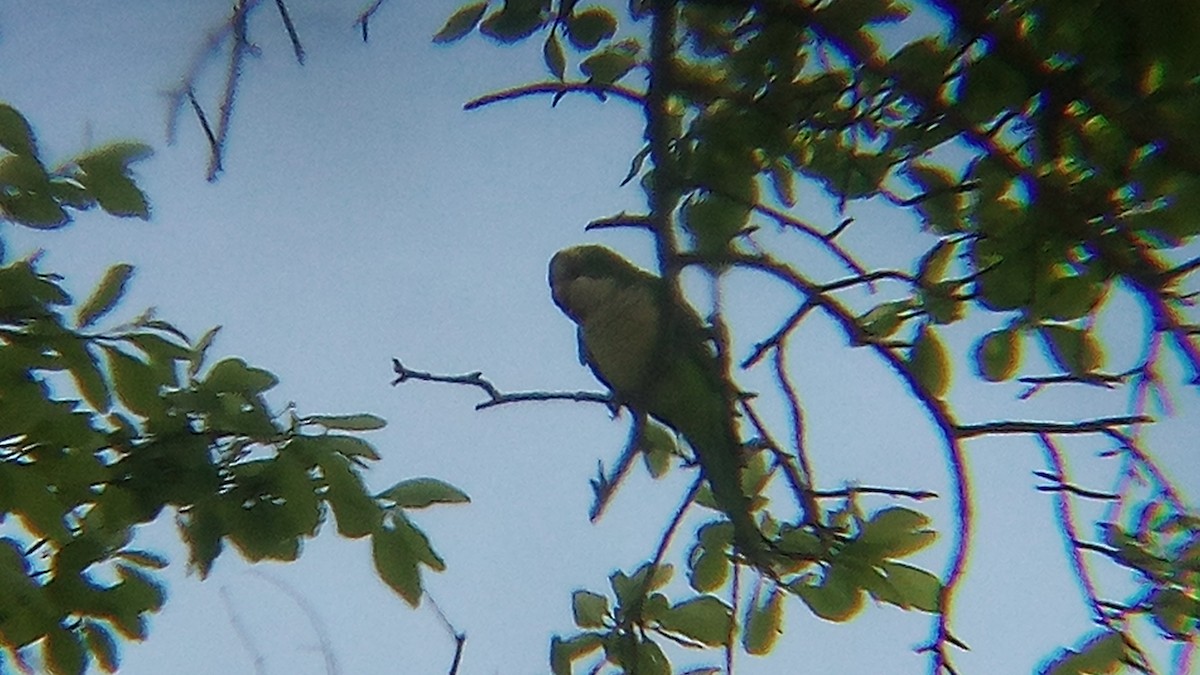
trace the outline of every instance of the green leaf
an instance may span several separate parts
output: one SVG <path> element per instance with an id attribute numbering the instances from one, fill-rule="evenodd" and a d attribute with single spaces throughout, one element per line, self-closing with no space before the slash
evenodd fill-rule
<path id="1" fill-rule="evenodd" d="M 751 208 L 748 204 L 717 194 L 709 194 L 689 201 L 682 207 L 681 218 L 684 226 L 694 239 L 696 248 L 701 256 L 709 258 L 720 258 L 736 235 L 744 230 L 749 220 Z"/>
<path id="2" fill-rule="evenodd" d="M 150 576 L 136 568 L 121 564 L 117 564 L 116 569 L 122 589 L 122 599 L 130 606 L 136 609 L 139 613 L 160 610 L 165 602 L 165 593 L 163 587 Z"/>
<path id="3" fill-rule="evenodd" d="M 565 56 L 562 46 L 555 32 L 551 32 L 547 38 L 543 45 L 543 58 L 546 65 L 550 72 L 560 81 L 564 80 L 566 63 Z"/>
<path id="4" fill-rule="evenodd" d="M 71 337 L 67 337 L 55 343 L 56 349 L 61 356 L 63 362 L 70 372 L 80 392 L 89 405 L 96 411 L 102 413 L 108 412 L 111 406 L 111 398 L 110 391 L 98 358 L 91 348 L 91 343 Z"/>
<path id="5" fill-rule="evenodd" d="M 31 126 L 21 113 L 14 108 L 6 104 L 0 102 L 0 146 L 17 155 L 36 157 L 38 153 L 35 138 Z"/>
<path id="6" fill-rule="evenodd" d="M 115 640 L 111 632 L 101 624 L 93 621 L 84 621 L 82 628 L 86 646 L 88 650 L 104 671 L 108 673 L 116 673 L 119 667 L 119 655 Z"/>
<path id="7" fill-rule="evenodd" d="M 631 605 L 639 598 L 661 588 L 669 581 L 673 573 L 673 566 L 660 564 L 654 567 L 654 576 L 647 581 L 647 576 L 651 569 L 651 563 L 645 563 L 631 577 L 620 571 L 614 572 L 610 577 L 610 583 L 620 605 L 625 606 Z"/>
<path id="8" fill-rule="evenodd" d="M 439 44 L 451 43 L 464 37 L 474 29 L 483 15 L 488 3 L 484 1 L 470 4 L 461 8 L 451 15 L 442 27 L 433 37 L 433 42 Z"/>
<path id="9" fill-rule="evenodd" d="M 1011 67 L 1005 59 L 994 52 L 989 52 L 975 62 L 967 66 L 965 72 L 966 81 L 961 90 L 960 99 L 955 107 L 968 119 L 978 125 L 990 120 L 1005 110 L 1022 109 L 1030 91 L 1023 74 Z"/>
<path id="10" fill-rule="evenodd" d="M 69 223 L 69 217 L 54 196 L 54 191 L 45 169 L 36 157 L 21 155 L 10 155 L 0 158 L 0 215 L 26 226 L 38 229 L 52 229 Z"/>
<path id="11" fill-rule="evenodd" d="M 1050 354 L 1057 365 L 1075 375 L 1080 375 L 1094 371 L 1100 366 L 1103 358 L 1101 348 L 1091 333 L 1071 326 L 1047 324 L 1039 327 L 1039 332 Z"/>
<path id="12" fill-rule="evenodd" d="M 338 532 L 342 535 L 351 538 L 358 538 L 366 535 L 377 529 L 381 518 L 380 508 L 367 492 L 360 477 L 351 468 L 347 460 L 336 454 L 324 454 L 317 459 L 328 488 L 326 498 L 333 510 L 336 519 Z"/>
<path id="13" fill-rule="evenodd" d="M 371 444 L 364 440 L 353 436 L 329 434 L 317 437 L 327 450 L 336 452 L 350 459 L 361 457 L 378 462 L 382 458 Z"/>
<path id="14" fill-rule="evenodd" d="M 1156 588 L 1150 597 L 1151 615 L 1153 622 L 1165 633 L 1177 639 L 1186 639 L 1200 627 L 1200 601 L 1177 588 Z M 1181 560 L 1180 567 L 1185 567 Z"/>
<path id="15" fill-rule="evenodd" d="M 127 171 L 130 164 L 147 159 L 153 155 L 153 148 L 146 144 L 138 142 L 121 141 L 107 144 L 97 148 L 75 158 L 74 162 L 86 171 L 91 167 L 102 166 L 118 168 L 122 171 Z"/>
<path id="16" fill-rule="evenodd" d="M 938 613 L 941 583 L 937 576 L 925 570 L 894 561 L 886 561 L 879 566 L 890 584 L 897 592 L 901 601 L 898 605 L 903 608 L 913 607 L 924 612 Z"/>
<path id="17" fill-rule="evenodd" d="M 156 372 L 146 363 L 120 350 L 106 346 L 102 346 L 107 355 L 115 391 L 122 404 L 132 412 L 143 417 L 152 417 L 165 408 L 161 395 L 161 382 Z"/>
<path id="18" fill-rule="evenodd" d="M 859 318 L 859 324 L 868 335 L 875 338 L 885 338 L 894 334 L 903 323 L 907 311 L 911 309 L 913 302 L 909 299 L 887 302 L 877 306 Z"/>
<path id="19" fill-rule="evenodd" d="M 83 675 L 86 664 L 86 658 L 83 645 L 79 637 L 74 631 L 57 627 L 48 633 L 43 651 L 45 661 L 50 673 L 54 675 Z"/>
<path id="20" fill-rule="evenodd" d="M 974 351 L 977 373 L 989 381 L 995 382 L 1007 380 L 1013 376 L 1020 364 L 1020 337 L 1016 328 L 1006 328 L 990 332 L 981 338 Z"/>
<path id="21" fill-rule="evenodd" d="M 706 646 L 713 647 L 726 644 L 729 637 L 733 619 L 731 608 L 716 597 L 705 595 L 676 604 L 658 618 L 659 623 L 665 630 L 683 635 Z"/>
<path id="22" fill-rule="evenodd" d="M 160 382 L 169 387 L 174 388 L 179 387 L 179 372 L 177 365 L 181 362 L 189 362 L 192 356 L 191 348 L 169 340 L 156 333 L 146 332 L 126 334 L 121 338 L 135 346 L 149 357 L 148 365 L 155 371 Z"/>
<path id="23" fill-rule="evenodd" d="M 652 477 L 659 478 L 666 474 L 670 467 L 671 458 L 679 454 L 674 435 L 658 424 L 648 421 L 641 429 L 639 450 L 643 453 L 644 462 Z"/>
<path id="24" fill-rule="evenodd" d="M 765 602 L 752 605 L 748 612 L 745 630 L 742 640 L 743 646 L 747 653 L 755 655 L 763 655 L 769 653 L 773 648 L 778 638 L 782 633 L 783 610 L 782 595 L 777 589 L 772 589 Z"/>
<path id="25" fill-rule="evenodd" d="M 164 557 L 158 554 L 146 551 L 134 550 L 124 550 L 116 553 L 114 557 L 126 560 L 137 565 L 153 569 L 165 569 L 168 565 L 168 560 Z"/>
<path id="26" fill-rule="evenodd" d="M 353 431 L 367 431 L 380 429 L 386 427 L 386 420 L 375 415 L 363 413 L 350 415 L 313 415 L 305 417 L 302 422 L 306 424 L 314 424 L 330 429 Z"/>
<path id="27" fill-rule="evenodd" d="M 1066 650 L 1057 658 L 1039 671 L 1044 675 L 1102 675 L 1120 672 L 1123 668 L 1123 663 L 1128 655 L 1123 637 L 1118 632 L 1102 631 L 1087 639 L 1078 651 Z"/>
<path id="28" fill-rule="evenodd" d="M 213 563 L 223 548 L 223 537 L 227 532 L 227 527 L 214 503 L 210 501 L 204 501 L 193 506 L 188 512 L 179 518 L 178 525 L 184 542 L 188 545 L 189 559 L 189 567 L 197 571 L 201 579 L 207 578 Z"/>
<path id="29" fill-rule="evenodd" d="M 426 534 L 403 515 L 393 513 L 391 519 L 392 527 L 400 535 L 409 551 L 414 555 L 418 562 L 436 571 L 443 571 L 447 568 L 444 561 L 434 550 Z"/>
<path id="30" fill-rule="evenodd" d="M 385 528 L 379 528 L 374 531 L 372 538 L 372 556 L 375 567 L 381 579 L 413 608 L 419 605 L 423 590 L 417 558 L 409 548 L 404 536 L 399 532 Z"/>
<path id="31" fill-rule="evenodd" d="M 602 86 L 614 84 L 631 71 L 637 63 L 636 59 L 641 47 L 636 40 L 628 39 L 599 51 L 591 55 L 580 64 L 580 69 L 582 73 L 591 83 Z"/>
<path id="32" fill-rule="evenodd" d="M 722 587 L 728 578 L 732 564 L 725 552 L 729 547 L 733 528 L 726 522 L 704 525 L 698 534 L 699 541 L 690 551 L 688 562 L 689 568 L 689 583 L 692 588 L 701 593 L 712 592 Z"/>
<path id="33" fill-rule="evenodd" d="M 196 343 L 193 352 L 191 362 L 188 368 L 188 373 L 189 377 L 193 377 L 197 375 L 203 363 L 208 351 L 222 326 L 215 326 L 204 333 Z"/>
<path id="34" fill-rule="evenodd" d="M 552 671 L 553 675 L 571 675 L 573 662 L 596 651 L 604 645 L 602 636 L 596 633 L 582 633 L 571 638 L 564 640 L 556 636 L 552 637 L 550 656 Z"/>
<path id="35" fill-rule="evenodd" d="M 114 308 L 126 290 L 126 285 L 133 273 L 134 269 L 132 265 L 122 263 L 111 266 L 105 273 L 102 279 L 92 294 L 77 311 L 76 323 L 78 327 L 83 328 L 91 325 Z"/>
<path id="36" fill-rule="evenodd" d="M 589 51 L 596 48 L 601 41 L 611 38 L 615 34 L 617 25 L 616 18 L 606 9 L 599 7 L 594 7 L 569 15 L 566 20 L 567 35 L 572 45 L 580 51 Z"/>
<path id="37" fill-rule="evenodd" d="M 936 533 L 929 527 L 930 521 L 927 515 L 902 507 L 890 507 L 881 510 L 873 515 L 864 525 L 859 537 L 847 547 L 848 551 L 852 549 L 858 554 L 873 563 L 882 561 L 889 558 L 901 557 L 922 549 L 930 545 L 936 539 Z"/>
<path id="38" fill-rule="evenodd" d="M 572 610 L 575 623 L 580 628 L 596 628 L 603 627 L 604 621 L 609 614 L 608 600 L 605 596 L 584 590 L 577 590 L 572 595 Z"/>
<path id="39" fill-rule="evenodd" d="M 795 173 L 787 163 L 781 160 L 776 160 L 771 163 L 768 168 L 770 182 L 777 200 L 782 204 L 790 208 L 794 207 L 796 203 L 795 188 Z"/>
<path id="40" fill-rule="evenodd" d="M 1035 290 L 1035 311 L 1038 316 L 1064 321 L 1068 321 L 1088 315 L 1099 303 L 1107 286 L 1091 274 L 1078 275 L 1040 280 Z"/>
<path id="41" fill-rule="evenodd" d="M 918 264 L 918 281 L 923 285 L 930 285 L 942 281 L 955 251 L 955 244 L 942 238 L 931 249 L 924 254 Z"/>
<path id="42" fill-rule="evenodd" d="M 670 663 L 657 644 L 647 639 L 635 641 L 632 637 L 612 635 L 612 639 L 605 644 L 608 659 L 622 667 L 624 672 L 640 675 L 671 675 Z"/>
<path id="43" fill-rule="evenodd" d="M 947 324 L 962 319 L 966 304 L 955 295 L 959 287 L 959 283 L 952 281 L 942 281 L 929 284 L 922 288 L 920 294 L 922 306 L 932 321 L 937 324 Z"/>
<path id="44" fill-rule="evenodd" d="M 232 392 L 248 394 L 257 394 L 270 389 L 278 383 L 278 379 L 271 373 L 263 369 L 248 366 L 245 361 L 239 358 L 234 357 L 224 359 L 213 366 L 204 380 L 205 387 L 218 392 Z"/>
<path id="45" fill-rule="evenodd" d="M 420 509 L 439 503 L 451 504 L 460 503 L 470 503 L 470 498 L 465 493 L 449 484 L 433 478 L 416 478 L 402 481 L 377 495 L 377 499 L 383 499 L 395 502 L 398 507 Z"/>
<path id="46" fill-rule="evenodd" d="M 843 622 L 851 618 L 861 610 L 863 603 L 863 593 L 861 588 L 854 583 L 853 574 L 841 565 L 835 562 L 830 564 L 823 579 L 815 585 L 802 581 L 791 582 L 787 585 L 788 589 L 797 594 L 817 616 L 834 622 Z"/>
<path id="47" fill-rule="evenodd" d="M 491 13 L 480 25 L 480 30 L 483 35 L 503 44 L 511 44 L 526 38 L 543 26 L 546 18 L 543 12 L 546 4 L 541 0 L 505 0 L 505 4 L 501 9 Z"/>
<path id="48" fill-rule="evenodd" d="M 907 362 L 915 379 L 931 395 L 938 398 L 942 397 L 948 389 L 950 378 L 950 365 L 945 348 L 935 333 L 926 325 L 922 325 L 916 337 Z"/>
<path id="49" fill-rule="evenodd" d="M 82 173 L 76 175 L 75 179 L 91 194 L 105 211 L 118 216 L 135 216 L 144 219 L 149 218 L 149 203 L 144 193 L 138 188 L 129 175 L 129 164 L 149 157 L 153 150 L 145 144 L 121 142 L 107 145 L 77 157 L 75 161 Z"/>

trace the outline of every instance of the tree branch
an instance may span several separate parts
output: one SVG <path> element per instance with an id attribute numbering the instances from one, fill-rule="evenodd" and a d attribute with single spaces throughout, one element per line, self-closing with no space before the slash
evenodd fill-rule
<path id="1" fill-rule="evenodd" d="M 1141 415 L 1092 419 L 1075 422 L 1004 421 L 958 426 L 955 431 L 956 436 L 963 439 L 986 435 L 1013 434 L 1072 434 L 1109 433 L 1114 427 L 1154 422 L 1152 418 Z"/>
<path id="2" fill-rule="evenodd" d="M 468 101 L 463 107 L 464 110 L 473 110 L 497 103 L 538 95 L 554 95 L 556 100 L 567 93 L 586 93 L 592 95 L 605 102 L 607 96 L 613 96 L 640 106 L 645 105 L 645 97 L 637 91 L 618 85 L 600 85 L 589 82 L 572 82 L 550 81 L 539 83 L 519 86 L 485 95 Z"/>
<path id="3" fill-rule="evenodd" d="M 393 369 L 397 376 L 392 382 L 393 387 L 410 379 L 432 382 L 471 386 L 478 388 L 486 393 L 489 400 L 476 405 L 476 411 L 500 405 L 519 402 L 536 401 L 565 400 L 600 403 L 612 408 L 614 402 L 611 395 L 592 391 L 558 392 L 537 391 L 508 393 L 500 391 L 478 371 L 459 375 L 441 375 L 407 368 L 397 359 L 393 358 Z"/>

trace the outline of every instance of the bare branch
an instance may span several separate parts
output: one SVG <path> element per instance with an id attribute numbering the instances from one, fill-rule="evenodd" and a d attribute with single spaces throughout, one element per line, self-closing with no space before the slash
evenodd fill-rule
<path id="1" fill-rule="evenodd" d="M 610 95 L 641 106 L 645 104 L 645 97 L 637 91 L 618 85 L 600 85 L 588 82 L 569 82 L 551 81 L 547 82 L 519 86 L 479 97 L 464 104 L 464 110 L 472 110 L 497 103 L 537 95 L 550 94 L 558 98 L 568 93 L 589 93 L 603 102 Z"/>
<path id="2" fill-rule="evenodd" d="M 598 461 L 597 477 L 590 480 L 594 495 L 594 501 L 589 513 L 589 520 L 594 523 L 601 517 L 620 483 L 631 468 L 641 448 L 647 422 L 645 416 L 634 412 L 635 418 L 630 427 L 629 437 L 623 450 L 613 470 L 609 474 L 605 473 L 603 463 Z"/>
<path id="3" fill-rule="evenodd" d="M 614 402 L 610 394 L 587 391 L 565 392 L 555 392 L 537 391 L 508 393 L 500 391 L 478 371 L 460 375 L 440 375 L 407 368 L 398 360 L 393 358 L 393 368 L 398 377 L 391 383 L 394 386 L 411 379 L 433 382 L 472 386 L 483 390 L 490 399 L 475 406 L 477 410 L 510 403 L 532 401 L 567 400 L 600 403 L 612 408 Z"/>
<path id="4" fill-rule="evenodd" d="M 382 6 L 384 0 L 374 0 L 371 5 L 364 10 L 357 18 L 354 25 L 361 27 L 361 31 L 362 39 L 364 43 L 368 42 L 369 34 L 369 21 Z"/>
<path id="5" fill-rule="evenodd" d="M 963 439 L 986 435 L 1013 434 L 1070 434 L 1109 433 L 1114 427 L 1154 422 L 1153 418 L 1141 415 L 1092 419 L 1075 422 L 1004 421 L 992 422 L 970 425 L 959 425 L 954 432 L 958 437 Z"/>
<path id="6" fill-rule="evenodd" d="M 652 221 L 648 215 L 632 215 L 622 212 L 617 215 L 593 220 L 584 227 L 585 231 L 599 230 L 604 229 L 627 228 L 643 229 L 652 231 Z"/>
<path id="7" fill-rule="evenodd" d="M 762 204 L 752 204 L 753 211 L 776 221 L 780 226 L 798 231 L 817 241 L 844 264 L 850 270 L 861 277 L 867 276 L 868 272 L 845 248 L 834 242 L 834 238 L 850 223 L 849 218 L 830 233 L 824 233 L 815 227 L 797 219 L 778 209 Z M 873 285 L 868 282 L 868 287 L 874 290 Z"/>
<path id="8" fill-rule="evenodd" d="M 466 633 L 458 630 L 451 624 L 444 612 L 431 594 L 426 590 L 424 594 L 444 628 L 452 637 L 455 642 L 455 652 L 448 675 L 457 675 L 461 662 L 465 646 L 466 637 Z"/>
<path id="9" fill-rule="evenodd" d="M 740 365 L 744 370 L 756 364 L 765 354 L 769 350 L 773 348 L 778 349 L 787 336 L 816 305 L 807 299 L 784 323 L 778 330 L 765 340 L 755 344 L 753 351 Z"/>
<path id="10" fill-rule="evenodd" d="M 283 22 L 293 48 L 294 54 L 299 64 L 303 65 L 305 61 L 305 51 L 299 39 L 297 32 L 284 2 L 284 0 L 275 0 L 278 11 Z"/>
<path id="11" fill-rule="evenodd" d="M 875 494 L 888 496 L 909 498 L 918 501 L 938 498 L 938 494 L 932 491 L 866 486 L 848 486 L 838 490 L 814 490 L 813 495 L 817 498 L 846 498 L 861 494 Z"/>

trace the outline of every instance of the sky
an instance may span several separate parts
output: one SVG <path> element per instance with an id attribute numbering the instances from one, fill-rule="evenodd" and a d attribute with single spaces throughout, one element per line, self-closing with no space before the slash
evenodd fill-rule
<path id="1" fill-rule="evenodd" d="M 461 104 L 486 92 L 545 78 L 538 43 L 499 48 L 476 37 L 450 47 L 428 41 L 458 2 L 385 3 L 371 23 L 371 41 L 363 45 L 353 21 L 366 2 L 290 1 L 289 5 L 309 58 L 298 66 L 270 2 L 253 16 L 249 33 L 261 53 L 246 63 L 222 174 L 216 183 L 205 182 L 206 147 L 195 119 L 184 115 L 176 144 L 165 144 L 165 97 L 228 9 L 228 2 L 75 0 L 38 4 L 0 0 L 0 97 L 29 117 L 52 165 L 91 145 L 126 138 L 149 142 L 158 152 L 136 170 L 154 208 L 149 222 L 86 213 L 61 231 L 33 232 L 3 225 L 9 258 L 44 248 L 43 269 L 66 275 L 66 286 L 79 298 L 118 260 L 137 265 L 133 286 L 109 326 L 151 307 L 192 335 L 222 325 L 213 356 L 237 355 L 280 376 L 270 401 L 308 413 L 372 412 L 388 419 L 388 428 L 367 436 L 384 457 L 367 475 L 373 489 L 415 476 L 436 476 L 468 492 L 473 503 L 415 514 L 450 569 L 425 577 L 427 588 L 454 630 L 466 633 L 463 675 L 546 673 L 550 636 L 572 633 L 570 592 L 581 587 L 604 593 L 613 570 L 631 570 L 649 557 L 692 477 L 680 470 L 657 482 L 637 468 L 598 524 L 587 522 L 596 461 L 612 464 L 625 442 L 627 417 L 612 421 L 603 406 L 566 402 L 512 405 L 477 412 L 478 390 L 415 382 L 393 388 L 390 358 L 438 374 L 479 371 L 506 391 L 599 389 L 578 361 L 573 327 L 548 300 L 545 265 L 555 250 L 587 240 L 605 243 L 648 265 L 651 251 L 644 234 L 583 232 L 593 218 L 645 209 L 638 189 L 618 186 L 641 143 L 641 111 L 619 101 L 529 99 L 464 112 Z M 374 576 L 368 542 L 344 540 L 327 526 L 294 564 L 247 564 L 228 548 L 206 581 L 188 573 L 173 524 L 166 518 L 139 531 L 139 541 L 174 560 L 163 576 L 170 597 L 144 643 L 123 645 L 121 673 L 444 673 L 454 654 L 454 640 L 429 602 L 413 611 Z M 977 544 L 956 603 L 955 628 L 973 650 L 957 657 L 963 673 L 1023 673 L 1091 625 L 1053 524 L 1051 498 L 1034 490 L 1045 461 L 1031 439 L 984 439 L 967 445 L 977 510 Z M 863 350 L 852 350 L 829 322 L 817 320 L 802 330 L 791 354 L 818 478 L 826 489 L 852 482 L 937 491 L 944 499 L 921 505 L 944 534 L 950 527 L 949 483 L 934 428 L 886 368 Z M 929 637 L 929 616 L 871 605 L 849 625 L 821 621 L 791 599 L 782 640 L 770 659 L 740 658 L 737 672 L 926 672 L 928 660 L 912 651 Z M 1123 413 L 1123 393 L 1050 391 L 1022 403 L 1019 385 L 982 385 L 959 361 L 951 398 L 964 421 L 1010 418 L 1061 419 Z M 924 245 L 910 217 L 867 205 L 844 241 L 868 264 L 908 265 Z M 743 353 L 796 306 L 790 291 L 735 273 L 726 286 Z M 1192 504 L 1200 484 L 1194 437 L 1200 401 L 1195 391 L 1175 391 L 1175 417 L 1150 434 Z M 1117 297 L 1104 326 L 1110 357 L 1129 365 L 1137 356 L 1137 308 Z M 1113 485 L 1113 463 L 1095 459 L 1103 444 L 1086 439 L 1064 444 L 1072 468 L 1100 489 Z M 833 278 L 839 270 L 808 248 L 794 252 L 812 275 Z M 939 572 L 947 565 L 948 536 L 912 561 Z M 948 329 L 950 348 L 964 355 L 982 323 Z M 201 100 L 212 108 L 221 70 L 215 62 L 201 82 Z M 801 201 L 813 219 L 834 216 L 818 193 L 806 190 Z M 714 654 L 678 653 L 678 667 L 716 664 Z M 744 382 L 770 389 L 763 373 L 749 373 Z M 1122 574 L 1106 574 L 1112 588 L 1128 588 Z"/>

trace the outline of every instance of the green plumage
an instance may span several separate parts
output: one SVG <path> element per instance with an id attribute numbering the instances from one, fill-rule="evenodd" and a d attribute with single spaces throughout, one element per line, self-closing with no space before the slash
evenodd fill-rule
<path id="1" fill-rule="evenodd" d="M 706 330 L 692 308 L 675 303 L 665 280 L 639 268 L 608 248 L 587 244 L 559 251 L 550 261 L 549 280 L 554 301 L 579 327 L 581 354 L 596 376 L 613 391 L 619 403 L 658 419 L 682 435 L 694 451 L 716 501 L 734 525 L 735 545 L 752 563 L 766 561 L 767 545 L 751 514 L 750 501 L 740 487 L 739 441 L 735 425 L 735 402 L 723 380 L 719 364 L 708 343 Z"/>

